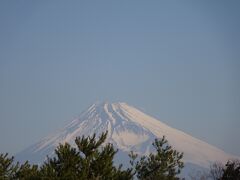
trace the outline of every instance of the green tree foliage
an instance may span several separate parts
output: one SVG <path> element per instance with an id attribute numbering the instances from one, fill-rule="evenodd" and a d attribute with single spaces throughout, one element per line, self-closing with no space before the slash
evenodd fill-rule
<path id="1" fill-rule="evenodd" d="M 6 154 L 0 154 L 0 180 L 19 179 L 23 179 L 27 180 L 34 179 L 40 179 L 40 173 L 37 165 L 31 165 L 27 162 L 26 162 L 21 165 L 18 163 L 14 163 L 14 157 L 8 157 L 8 156 L 7 152 Z"/>
<path id="2" fill-rule="evenodd" d="M 139 159 L 141 160 L 136 161 L 137 157 L 138 156 L 132 153 L 130 155 L 131 160 L 130 163 L 133 167 L 135 170 L 136 175 L 138 179 L 151 180 L 160 180 L 158 179 L 165 180 L 175 180 L 179 179 L 176 175 L 180 174 L 181 170 L 184 166 L 183 161 L 182 163 L 183 153 L 178 152 L 171 147 L 168 143 L 168 142 L 163 135 L 163 139 L 156 139 L 153 145 L 156 151 L 156 153 L 151 153 L 147 156 L 144 156 Z"/>
<path id="3" fill-rule="evenodd" d="M 125 170 L 122 169 L 122 165 L 115 167 L 113 160 L 117 152 L 114 148 L 112 144 L 104 144 L 107 137 L 107 132 L 101 134 L 97 140 L 95 133 L 93 136 L 85 137 L 86 136 L 76 138 L 74 147 L 67 143 L 59 145 L 55 150 L 55 157 L 48 157 L 44 164 L 39 167 L 36 165 L 31 165 L 27 162 L 22 164 L 18 163 L 14 163 L 14 157 L 8 157 L 8 154 L 0 154 L 0 180 L 10 179 L 25 180 L 51 179 L 56 180 L 61 179 L 76 180 L 74 179 L 89 180 L 130 180 L 135 178 L 142 179 L 162 179 L 175 180 L 183 167 L 182 158 L 183 154 L 179 153 L 167 144 L 167 140 L 164 138 L 159 140 L 155 140 L 153 144 L 156 150 L 156 153 L 141 157 L 137 162 L 138 157 L 132 152 L 130 156 L 131 158 L 130 163 L 132 167 Z"/>
<path id="4" fill-rule="evenodd" d="M 105 146 L 101 146 L 105 141 L 107 136 L 107 132 L 102 134 L 97 141 L 95 133 L 92 137 L 77 137 L 75 141 L 77 148 L 72 147 L 68 144 L 60 145 L 55 151 L 56 157 L 52 158 L 48 158 L 48 161 L 42 166 L 41 170 L 43 177 L 50 177 L 53 179 L 63 178 L 64 179 L 131 179 L 132 175 L 130 169 L 126 170 L 121 170 L 121 167 L 116 168 L 113 163 L 114 156 L 118 152 L 114 149 L 112 144 L 106 144 Z"/>
<path id="5" fill-rule="evenodd" d="M 27 162 L 25 162 L 25 163 L 19 166 L 15 176 L 16 180 L 17 179 L 32 180 L 34 179 L 35 180 L 41 179 L 41 175 L 39 171 L 39 169 L 37 165 L 31 165 Z"/>
<path id="6" fill-rule="evenodd" d="M 14 157 L 8 157 L 8 156 L 7 152 L 6 154 L 0 154 L 0 179 L 14 179 L 15 175 L 16 177 L 16 172 L 17 172 L 19 167 L 18 164 L 14 165 L 13 163 L 14 159 Z"/>

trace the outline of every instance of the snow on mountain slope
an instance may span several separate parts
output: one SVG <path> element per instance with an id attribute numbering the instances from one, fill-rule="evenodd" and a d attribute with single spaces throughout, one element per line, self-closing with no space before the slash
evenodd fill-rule
<path id="1" fill-rule="evenodd" d="M 147 154 L 153 150 L 152 143 L 155 138 L 161 138 L 165 135 L 170 144 L 176 149 L 181 152 L 184 152 L 184 162 L 207 168 L 212 162 L 219 161 L 225 163 L 228 159 L 237 158 L 213 146 L 189 135 L 179 130 L 172 128 L 158 120 L 125 103 L 98 103 L 91 106 L 79 116 L 79 118 L 73 120 L 62 129 L 51 135 L 43 139 L 37 143 L 17 154 L 16 159 L 21 161 L 29 159 L 32 163 L 42 163 L 48 154 L 50 156 L 54 153 L 54 149 L 61 143 L 67 142 L 73 144 L 76 137 L 84 135 L 86 136 L 95 133 L 98 135 L 108 130 L 108 135 L 107 142 L 111 143 L 120 150 L 120 154 L 124 154 L 127 155 L 131 150 L 139 154 Z"/>

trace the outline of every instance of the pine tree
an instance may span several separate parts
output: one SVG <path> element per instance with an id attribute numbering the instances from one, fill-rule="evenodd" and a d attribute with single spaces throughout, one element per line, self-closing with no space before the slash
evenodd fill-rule
<path id="1" fill-rule="evenodd" d="M 33 180 L 38 180 L 42 179 L 37 165 L 30 165 L 27 160 L 24 164 L 20 165 L 20 166 L 17 171 L 16 174 L 16 179 L 32 180 L 35 179 Z"/>
<path id="2" fill-rule="evenodd" d="M 180 153 L 175 150 L 173 150 L 171 146 L 167 144 L 169 143 L 168 142 L 163 135 L 163 139 L 155 139 L 155 141 L 153 145 L 156 151 L 156 153 L 150 153 L 149 156 L 144 156 L 140 158 L 141 159 L 136 161 L 137 157 L 137 155 L 132 153 L 130 155 L 131 160 L 130 162 L 133 167 L 135 170 L 136 175 L 138 179 L 155 180 L 159 179 L 164 180 L 175 180 L 179 179 L 176 175 L 180 174 L 181 170 L 184 166 L 182 161 L 181 161 L 183 157 L 183 153 Z"/>
<path id="3" fill-rule="evenodd" d="M 17 173 L 19 167 L 18 163 L 16 164 L 12 163 L 14 162 L 14 157 L 8 157 L 8 153 L 4 154 L 0 154 L 0 179 L 14 179 L 16 177 L 16 173 Z"/>
<path id="4" fill-rule="evenodd" d="M 50 179 L 54 180 L 63 179 L 73 180 L 77 179 L 86 180 L 132 180 L 135 174 L 137 179 L 147 179 L 176 180 L 178 175 L 183 167 L 183 162 L 181 161 L 183 154 L 173 150 L 171 146 L 169 146 L 165 137 L 159 140 L 156 139 L 153 145 L 156 149 L 156 153 L 152 153 L 148 156 L 143 156 L 137 162 L 137 155 L 130 153 L 131 158 L 130 163 L 133 167 L 126 170 L 122 170 L 122 165 L 116 167 L 113 160 L 117 152 L 114 148 L 112 144 L 104 144 L 107 137 L 107 132 L 101 134 L 98 140 L 96 139 L 96 135 L 86 137 L 84 136 L 75 138 L 76 148 L 67 143 L 59 145 L 55 150 L 55 156 L 51 158 L 48 157 L 47 161 L 43 165 L 39 167 L 36 165 L 31 165 L 27 162 L 22 164 L 18 163 L 14 163 L 14 157 L 8 157 L 8 154 L 0 154 L 0 180 L 11 179 L 27 180 Z"/>
<path id="5" fill-rule="evenodd" d="M 117 152 L 114 148 L 112 144 L 107 144 L 103 146 L 104 141 L 105 141 L 107 136 L 107 132 L 102 134 L 97 141 L 95 133 L 92 137 L 86 137 L 84 136 L 76 138 L 75 142 L 77 146 L 77 149 L 73 147 L 66 143 L 63 145 L 59 145 L 55 151 L 56 157 L 48 159 L 41 168 L 42 177 L 51 177 L 51 179 L 63 178 L 64 179 L 107 179 L 131 179 L 132 177 L 131 170 L 129 169 L 125 171 L 121 169 L 121 166 L 117 168 L 114 166 L 113 161 L 114 157 Z"/>
<path id="6" fill-rule="evenodd" d="M 76 149 L 71 147 L 68 143 L 66 143 L 63 145 L 60 144 L 55 151 L 56 155 L 56 157 L 50 158 L 49 157 L 46 163 L 45 162 L 41 169 L 42 174 L 44 177 L 59 178 L 59 177 L 67 179 L 77 179 L 79 176 L 80 171 L 79 173 L 81 163 L 79 162 L 81 161 L 80 158 L 79 153 Z"/>

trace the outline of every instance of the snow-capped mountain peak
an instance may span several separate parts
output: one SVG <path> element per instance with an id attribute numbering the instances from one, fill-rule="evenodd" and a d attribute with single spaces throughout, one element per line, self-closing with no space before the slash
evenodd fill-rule
<path id="1" fill-rule="evenodd" d="M 155 138 L 162 138 L 164 135 L 174 149 L 184 153 L 184 162 L 203 167 L 209 167 L 210 163 L 217 161 L 224 162 L 235 157 L 209 144 L 191 136 L 179 130 L 172 128 L 164 123 L 123 102 L 119 103 L 111 103 L 105 102 L 103 103 L 96 103 L 90 106 L 87 110 L 82 112 L 79 117 L 73 120 L 62 129 L 45 138 L 16 155 L 18 160 L 30 160 L 30 162 L 38 163 L 43 161 L 47 154 L 51 156 L 54 152 L 54 149 L 61 143 L 67 142 L 73 144 L 76 137 L 84 135 L 86 136 L 95 133 L 99 135 L 103 132 L 108 131 L 107 143 L 108 142 L 112 143 L 115 147 L 119 149 L 121 155 L 125 154 L 126 156 L 131 150 L 139 154 L 147 154 L 152 151 L 152 143 Z"/>

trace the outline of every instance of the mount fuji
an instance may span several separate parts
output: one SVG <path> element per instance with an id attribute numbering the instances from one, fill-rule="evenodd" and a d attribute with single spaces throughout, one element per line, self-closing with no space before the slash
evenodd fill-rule
<path id="1" fill-rule="evenodd" d="M 103 132 L 108 131 L 107 143 L 112 143 L 119 151 L 117 154 L 116 161 L 124 164 L 128 163 L 128 154 L 131 150 L 140 155 L 148 154 L 153 151 L 152 144 L 155 138 L 162 138 L 164 135 L 174 149 L 184 153 L 184 157 L 183 160 L 186 166 L 185 168 L 188 172 L 196 168 L 208 168 L 210 164 L 217 161 L 225 164 L 227 160 L 237 158 L 209 144 L 191 136 L 179 130 L 173 128 L 129 105 L 125 103 L 97 103 L 92 105 L 85 111 L 81 113 L 79 117 L 73 120 L 60 130 L 48 136 L 26 149 L 16 155 L 16 159 L 21 162 L 27 160 L 32 163 L 41 163 L 45 160 L 47 155 L 50 156 L 54 155 L 54 149 L 61 143 L 68 142 L 74 146 L 75 137 L 84 135 L 86 136 L 94 134 L 99 135 Z"/>

